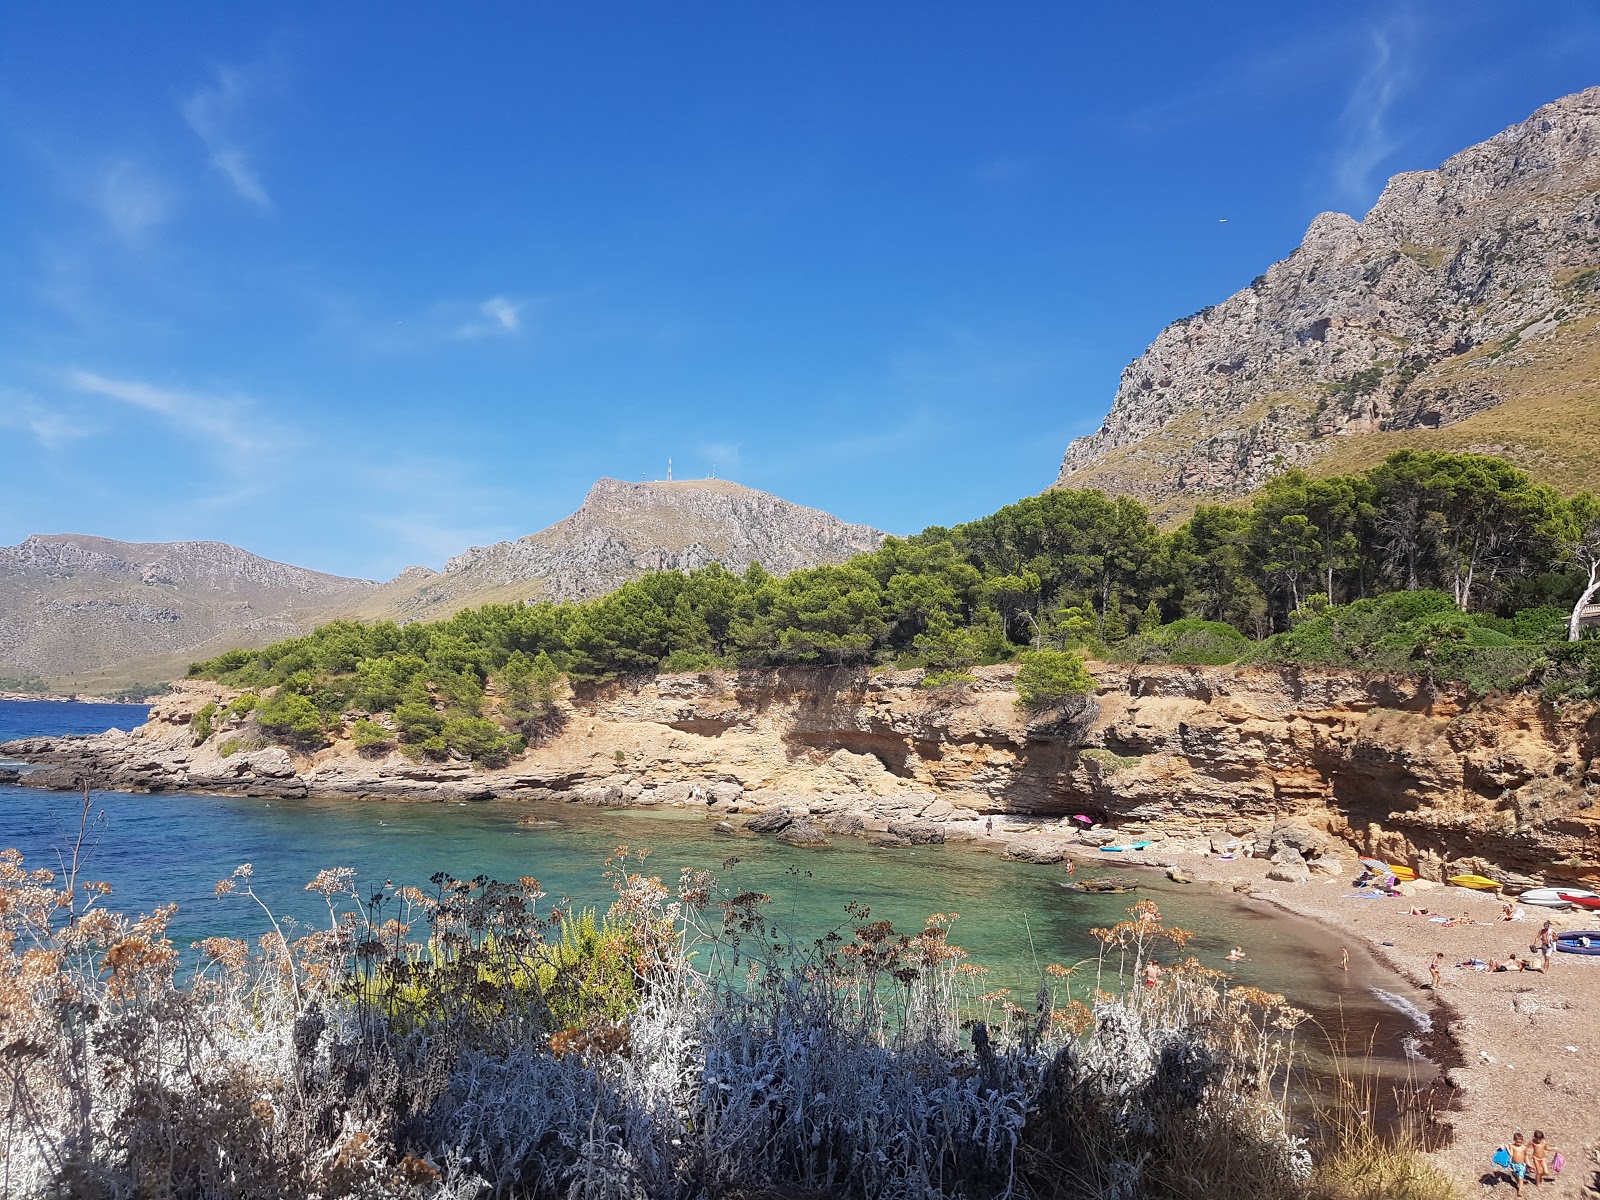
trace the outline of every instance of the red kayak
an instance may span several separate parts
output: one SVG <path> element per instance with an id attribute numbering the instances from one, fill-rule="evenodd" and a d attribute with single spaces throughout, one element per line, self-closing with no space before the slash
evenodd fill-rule
<path id="1" fill-rule="evenodd" d="M 1592 893 L 1575 893 L 1559 892 L 1560 899 L 1589 910 L 1600 910 L 1600 897 Z"/>

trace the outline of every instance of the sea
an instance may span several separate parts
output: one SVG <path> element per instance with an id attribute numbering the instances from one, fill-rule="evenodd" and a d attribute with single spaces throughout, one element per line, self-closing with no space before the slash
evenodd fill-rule
<path id="1" fill-rule="evenodd" d="M 1073 968 L 1072 993 L 1087 998 L 1096 983 L 1094 930 L 1123 919 L 1134 900 L 1154 900 L 1167 924 L 1193 931 L 1186 952 L 1248 984 L 1285 995 L 1313 1016 L 1309 1041 L 1333 1040 L 1396 1072 L 1410 1071 L 1418 1023 L 1388 998 L 1410 989 L 1388 970 L 1351 945 L 1351 970 L 1340 970 L 1340 938 L 1325 928 L 1209 888 L 1174 884 L 1150 871 L 1079 866 L 1079 874 L 1121 879 L 1138 887 L 1134 894 L 1091 895 L 1069 890 L 1065 868 L 1011 862 L 961 845 L 879 848 L 846 838 L 823 850 L 784 846 L 771 838 L 717 833 L 701 811 L 599 809 L 559 803 L 284 800 L 192 793 L 92 792 L 82 876 L 111 884 L 113 905 L 133 914 L 173 900 L 180 906 L 171 928 L 180 947 L 210 935 L 257 937 L 268 928 L 263 912 L 246 898 L 215 896 L 215 884 L 250 863 L 254 890 L 279 919 L 309 925 L 327 922 L 325 904 L 304 886 L 322 868 L 352 867 L 364 889 L 394 882 L 426 887 L 433 876 L 539 879 L 550 904 L 603 911 L 611 896 L 606 863 L 625 854 L 630 865 L 673 884 L 685 866 L 712 871 L 727 889 L 767 894 L 766 914 L 785 938 L 804 948 L 869 916 L 916 933 L 931 914 L 955 915 L 950 939 L 990 972 L 984 983 L 1029 1006 L 1051 963 Z M 84 820 L 81 796 L 0 784 L 0 848 L 17 847 L 30 865 L 56 868 Z M 136 705 L 0 701 L 0 742 L 24 736 L 95 732 L 140 725 L 147 709 Z M 1229 964 L 1224 957 L 1234 945 L 1244 947 L 1246 960 Z"/>

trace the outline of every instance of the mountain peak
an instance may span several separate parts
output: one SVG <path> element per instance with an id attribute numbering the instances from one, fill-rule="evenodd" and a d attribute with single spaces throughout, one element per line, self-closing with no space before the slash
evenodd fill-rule
<path id="1" fill-rule="evenodd" d="M 1498 452 L 1565 489 L 1600 482 L 1600 452 L 1582 434 L 1600 419 L 1600 395 L 1583 383 L 1600 362 L 1600 87 L 1545 104 L 1526 120 L 1452 156 L 1437 169 L 1393 176 L 1364 219 L 1324 212 L 1311 222 L 1301 246 L 1238 293 L 1170 326 L 1124 372 L 1110 412 L 1098 431 L 1069 445 L 1055 486 L 1095 487 L 1140 497 L 1163 518 L 1178 518 L 1198 503 L 1243 495 L 1288 466 L 1317 472 L 1358 469 L 1407 444 Z"/>
<path id="2" fill-rule="evenodd" d="M 545 529 L 518 539 L 470 549 L 449 559 L 441 573 L 432 577 L 400 577 L 345 610 L 349 615 L 407 620 L 435 619 L 477 604 L 534 600 L 573 601 L 593 598 L 651 570 L 691 570 L 715 562 L 739 572 L 755 561 L 777 575 L 805 567 L 838 562 L 881 545 L 884 534 L 723 478 L 634 482 L 602 477 L 590 488 L 580 509 Z"/>

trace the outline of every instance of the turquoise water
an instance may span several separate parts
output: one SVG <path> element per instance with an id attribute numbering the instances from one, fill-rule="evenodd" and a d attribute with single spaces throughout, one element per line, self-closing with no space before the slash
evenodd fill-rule
<path id="1" fill-rule="evenodd" d="M 1096 954 L 1091 928 L 1115 923 L 1137 898 L 1155 899 L 1168 922 L 1197 932 L 1188 952 L 1252 985 L 1283 993 L 1360 1046 L 1375 1037 L 1380 1058 L 1402 1060 L 1401 1038 L 1412 1029 L 1373 989 L 1396 988 L 1396 980 L 1353 950 L 1351 972 L 1339 970 L 1337 938 L 1316 925 L 1282 916 L 1207 888 L 1175 886 L 1151 872 L 1121 871 L 1138 894 L 1095 897 L 1066 890 L 1066 868 L 1015 863 L 963 846 L 880 849 L 847 838 L 824 850 L 789 847 L 768 838 L 717 834 L 703 812 L 688 810 L 600 810 L 565 804 L 459 804 L 334 800 L 270 801 L 230 796 L 97 792 L 95 830 L 87 875 L 112 883 L 118 908 L 139 912 L 173 899 L 181 905 L 172 929 L 180 944 L 214 934 L 253 936 L 265 930 L 263 914 L 242 898 L 215 899 L 213 886 L 243 862 L 253 864 L 255 889 L 280 916 L 325 921 L 320 899 L 303 886 L 322 867 L 354 867 L 366 886 L 392 881 L 424 885 L 435 872 L 506 879 L 533 874 L 552 899 L 603 908 L 609 900 L 602 860 L 620 845 L 649 849 L 648 872 L 673 885 L 683 866 L 712 870 L 731 888 L 769 893 L 768 915 L 799 941 L 807 942 L 849 922 L 845 904 L 856 900 L 907 933 L 919 930 L 929 913 L 959 913 L 950 939 L 1027 1003 L 1048 963 L 1072 964 Z M 74 795 L 0 785 L 0 847 L 16 846 L 36 865 L 55 866 L 57 849 L 78 826 L 80 800 Z M 1222 958 L 1235 943 L 1246 947 L 1248 960 L 1227 965 Z M 517 823 L 528 813 L 540 818 L 535 827 Z M 1092 985 L 1092 970 L 1076 977 Z"/>

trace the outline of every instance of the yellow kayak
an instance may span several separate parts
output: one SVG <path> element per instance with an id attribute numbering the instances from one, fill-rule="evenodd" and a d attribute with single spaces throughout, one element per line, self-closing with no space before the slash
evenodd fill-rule
<path id="1" fill-rule="evenodd" d="M 1448 878 L 1448 883 L 1453 885 L 1476 890 L 1497 890 L 1500 886 L 1496 881 L 1480 875 L 1466 874 Z"/>
<path id="2" fill-rule="evenodd" d="M 1387 868 L 1395 877 L 1398 881 L 1412 881 L 1417 878 L 1415 870 L 1407 866 L 1392 864 L 1386 864 Z"/>

